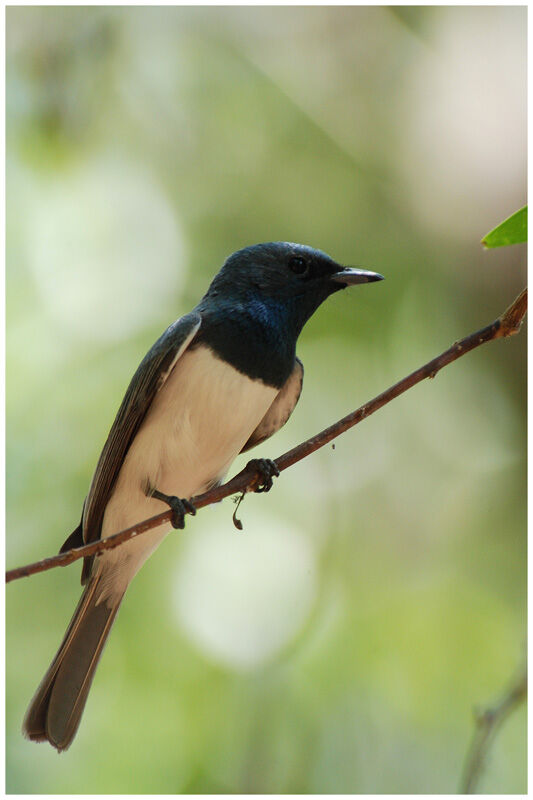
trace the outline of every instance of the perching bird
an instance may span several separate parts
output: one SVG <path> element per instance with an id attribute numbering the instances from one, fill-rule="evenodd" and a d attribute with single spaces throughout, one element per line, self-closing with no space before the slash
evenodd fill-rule
<path id="1" fill-rule="evenodd" d="M 323 252 L 301 245 L 276 241 L 244 248 L 228 258 L 211 284 L 206 295 L 192 312 L 173 323 L 152 346 L 133 376 L 101 454 L 84 506 L 81 522 L 62 547 L 63 551 L 113 534 L 172 507 L 172 526 L 183 527 L 185 511 L 194 511 L 188 499 L 219 483 L 236 456 L 271 436 L 285 424 L 300 397 L 304 369 L 295 352 L 297 339 L 306 321 L 329 295 L 350 285 L 380 280 L 383 276 L 370 271 L 342 267 Z M 86 586 L 60 647 L 29 706 L 23 725 L 23 734 L 35 741 L 48 740 L 59 752 L 69 747 L 76 733 L 99 658 L 129 583 L 170 529 L 168 522 L 122 545 L 84 560 L 82 582 Z"/>

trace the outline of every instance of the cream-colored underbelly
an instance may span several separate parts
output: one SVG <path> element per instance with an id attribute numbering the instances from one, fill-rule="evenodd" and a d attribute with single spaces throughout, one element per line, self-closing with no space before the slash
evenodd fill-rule
<path id="1" fill-rule="evenodd" d="M 155 398 L 127 454 L 105 512 L 102 527 L 103 538 L 168 509 L 166 504 L 145 494 L 148 485 L 166 494 L 188 498 L 203 491 L 209 484 L 221 479 L 263 417 L 277 394 L 276 389 L 248 378 L 218 358 L 205 346 L 183 353 Z M 95 570 L 103 572 L 100 600 L 112 594 L 122 592 L 142 564 L 169 531 L 168 523 L 144 534 L 117 548 L 108 551 L 96 560 Z"/>

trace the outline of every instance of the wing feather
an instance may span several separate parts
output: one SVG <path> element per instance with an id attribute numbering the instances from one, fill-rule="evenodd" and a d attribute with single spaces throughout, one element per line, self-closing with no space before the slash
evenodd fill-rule
<path id="1" fill-rule="evenodd" d="M 100 536 L 104 512 L 128 449 L 142 423 L 156 393 L 160 390 L 177 361 L 191 342 L 201 325 L 201 317 L 197 312 L 192 312 L 173 323 L 161 336 L 146 355 L 139 366 L 130 383 L 111 429 L 97 465 L 85 504 L 82 520 L 83 538 L 85 543 L 97 540 Z M 85 559 L 81 582 L 86 581 L 90 571 L 92 559 Z"/>

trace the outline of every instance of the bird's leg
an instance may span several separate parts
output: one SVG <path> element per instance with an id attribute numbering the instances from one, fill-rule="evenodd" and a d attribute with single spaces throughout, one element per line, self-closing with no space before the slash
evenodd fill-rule
<path id="1" fill-rule="evenodd" d="M 171 522 L 172 526 L 177 529 L 184 529 L 185 525 L 185 514 L 189 512 L 192 516 L 196 514 L 196 508 L 189 500 L 175 496 L 170 496 L 158 491 L 157 489 L 152 489 L 150 493 L 152 497 L 160 500 L 168 504 L 172 511 Z"/>
<path id="2" fill-rule="evenodd" d="M 250 460 L 246 466 L 245 470 L 254 470 L 260 473 L 262 480 L 253 491 L 260 493 L 263 492 L 267 492 L 273 487 L 273 477 L 278 477 L 280 472 L 274 460 L 263 458 Z"/>

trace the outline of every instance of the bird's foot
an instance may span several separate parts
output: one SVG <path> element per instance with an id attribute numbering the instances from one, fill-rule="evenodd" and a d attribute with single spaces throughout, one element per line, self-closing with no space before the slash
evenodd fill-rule
<path id="1" fill-rule="evenodd" d="M 273 478 L 281 475 L 276 462 L 270 459 L 260 458 L 250 460 L 246 466 L 246 470 L 254 470 L 260 474 L 261 480 L 255 488 L 254 491 L 258 493 L 270 491 L 273 485 Z"/>
<path id="2" fill-rule="evenodd" d="M 172 511 L 171 520 L 172 526 L 176 529 L 184 529 L 185 525 L 185 514 L 189 513 L 194 516 L 196 513 L 196 508 L 189 500 L 175 496 L 170 496 L 158 491 L 159 490 L 154 489 L 151 494 L 151 496 L 168 504 Z"/>

